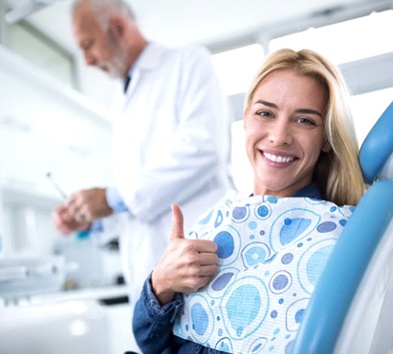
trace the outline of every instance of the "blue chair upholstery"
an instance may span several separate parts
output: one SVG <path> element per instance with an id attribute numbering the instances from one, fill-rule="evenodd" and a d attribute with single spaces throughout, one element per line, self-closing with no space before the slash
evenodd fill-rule
<path id="1" fill-rule="evenodd" d="M 360 149 L 359 158 L 365 182 L 371 185 L 375 180 L 386 179 L 392 179 L 393 175 L 393 125 L 393 102 L 392 102 L 378 120 L 367 136 Z M 389 170 L 391 174 L 389 175 Z"/>
<path id="2" fill-rule="evenodd" d="M 331 254 L 313 294 L 299 330 L 292 354 L 382 354 L 388 352 L 393 331 L 392 323 L 393 319 L 393 101 L 382 115 L 368 135 L 361 147 L 359 156 L 365 182 L 372 185 L 360 201 Z"/>

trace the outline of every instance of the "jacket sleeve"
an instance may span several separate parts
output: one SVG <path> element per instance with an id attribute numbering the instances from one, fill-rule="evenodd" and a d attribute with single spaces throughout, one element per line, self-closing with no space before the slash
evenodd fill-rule
<path id="1" fill-rule="evenodd" d="M 169 354 L 173 352 L 174 338 L 172 331 L 174 321 L 183 304 L 183 300 L 181 294 L 176 294 L 173 301 L 163 306 L 160 305 L 151 288 L 150 277 L 145 282 L 140 298 L 136 304 L 134 312 L 133 323 L 133 331 L 138 345 L 143 353 L 156 354 L 160 354 L 165 353 Z"/>

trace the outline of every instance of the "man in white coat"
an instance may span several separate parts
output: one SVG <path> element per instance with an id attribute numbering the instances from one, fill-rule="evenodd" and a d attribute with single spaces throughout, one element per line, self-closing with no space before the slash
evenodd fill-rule
<path id="1" fill-rule="evenodd" d="M 156 43 L 147 41 L 138 28 L 133 13 L 122 0 L 79 0 L 73 7 L 73 33 L 87 64 L 99 68 L 114 78 L 120 78 L 126 82 L 125 92 L 120 95 L 118 109 L 113 115 L 113 138 L 114 186 L 84 190 L 75 193 L 63 204 L 54 210 L 52 217 L 53 224 L 64 234 L 87 229 L 98 219 L 105 220 L 113 214 L 122 215 L 122 229 L 120 246 L 126 281 L 130 286 L 132 302 L 137 300 L 144 280 L 159 260 L 167 244 L 171 222 L 171 204 L 176 203 L 182 206 L 185 217 L 185 228 L 190 227 L 198 216 L 221 197 L 232 183 L 228 173 L 229 147 L 229 112 L 211 63 L 210 53 L 201 46 L 189 45 L 174 49 L 166 48 Z"/>

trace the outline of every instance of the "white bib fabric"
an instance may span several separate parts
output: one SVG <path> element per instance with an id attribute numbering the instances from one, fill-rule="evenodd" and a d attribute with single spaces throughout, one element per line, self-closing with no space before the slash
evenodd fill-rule
<path id="1" fill-rule="evenodd" d="M 256 196 L 235 200 L 227 199 L 211 210 L 197 223 L 195 229 L 189 234 L 189 238 L 208 239 L 215 241 L 218 246 L 219 271 L 207 286 L 194 293 L 184 296 L 184 308 L 181 314 L 176 320 L 173 332 L 176 336 L 225 352 L 238 354 L 277 353 L 290 353 L 305 309 L 328 256 L 335 244 L 354 208 L 350 206 L 339 207 L 330 202 L 301 197 L 279 198 L 268 196 Z"/>

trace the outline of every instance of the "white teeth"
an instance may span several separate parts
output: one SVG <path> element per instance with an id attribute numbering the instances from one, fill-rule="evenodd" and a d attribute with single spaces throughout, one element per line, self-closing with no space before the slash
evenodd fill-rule
<path id="1" fill-rule="evenodd" d="M 295 159 L 293 157 L 289 157 L 277 156 L 272 154 L 266 153 L 264 153 L 264 156 L 270 160 L 277 163 L 287 163 L 293 160 Z"/>

